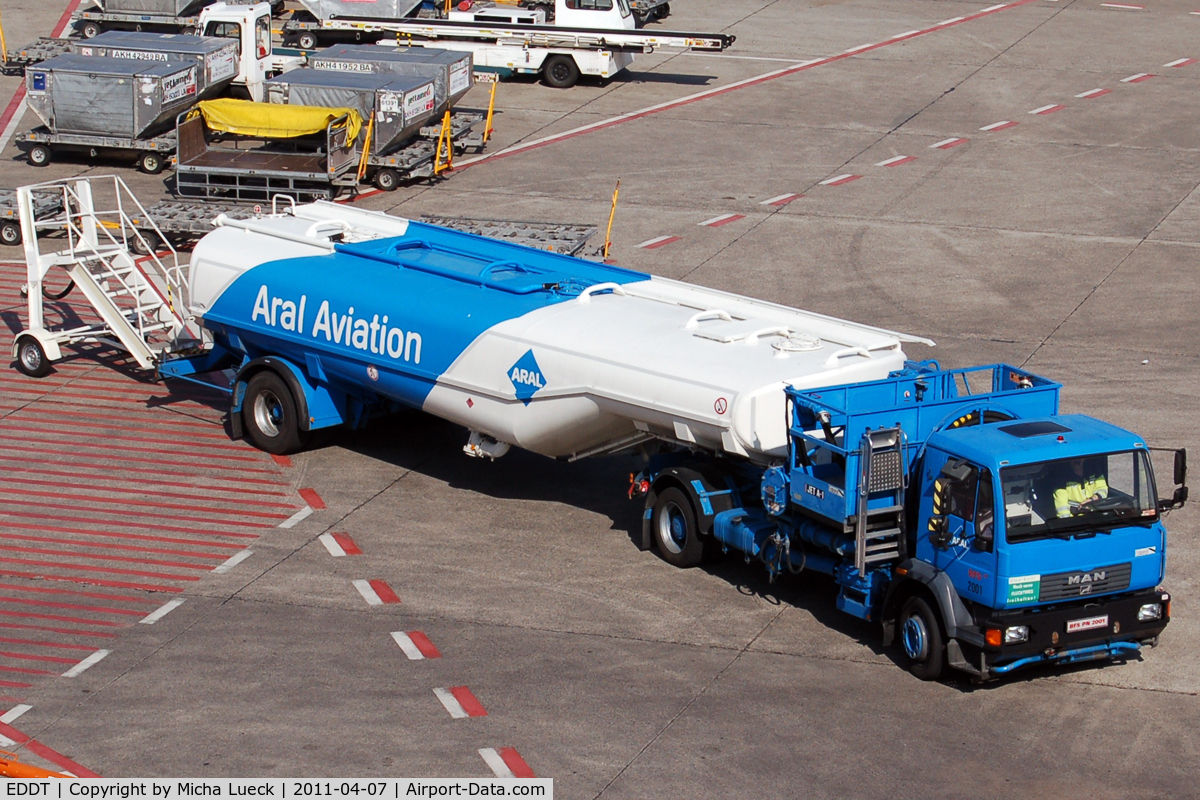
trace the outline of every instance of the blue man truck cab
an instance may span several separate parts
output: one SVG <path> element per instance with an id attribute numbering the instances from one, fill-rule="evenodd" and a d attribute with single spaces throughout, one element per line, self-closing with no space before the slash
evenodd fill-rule
<path id="1" fill-rule="evenodd" d="M 886 379 L 810 390 L 788 389 L 791 441 L 787 463 L 756 468 L 717 459 L 666 457 L 636 477 L 630 494 L 645 496 L 646 510 L 642 540 L 677 566 L 694 566 L 715 548 L 762 559 L 772 576 L 814 570 L 834 576 L 838 609 L 882 625 L 885 646 L 898 639 L 912 673 L 935 680 L 953 669 L 982 681 L 1031 665 L 1126 659 L 1156 641 L 1170 619 L 1170 595 L 1159 587 L 1164 575 L 1167 536 L 1161 517 L 1187 500 L 1185 451 L 1175 452 L 1174 496 L 1158 500 L 1148 446 L 1133 433 L 1086 416 L 1058 414 L 1060 384 L 1007 364 L 961 370 L 941 370 L 935 362 L 910 363 Z"/>

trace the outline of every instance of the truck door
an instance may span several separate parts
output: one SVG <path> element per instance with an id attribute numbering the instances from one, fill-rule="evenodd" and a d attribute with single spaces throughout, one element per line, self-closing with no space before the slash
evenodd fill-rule
<path id="1" fill-rule="evenodd" d="M 994 600 L 996 581 L 994 476 L 988 468 L 941 454 L 931 453 L 934 461 L 942 461 L 942 467 L 933 467 L 934 489 L 930 499 L 927 529 L 930 536 L 918 550 L 918 554 L 924 553 L 934 566 L 946 572 L 962 597 L 990 606 Z"/>

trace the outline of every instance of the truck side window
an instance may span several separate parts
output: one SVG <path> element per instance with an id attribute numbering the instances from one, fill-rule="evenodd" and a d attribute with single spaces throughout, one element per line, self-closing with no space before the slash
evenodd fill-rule
<path id="1" fill-rule="evenodd" d="M 993 548 L 995 512 L 994 495 L 990 470 L 984 469 L 980 473 L 978 497 L 975 520 L 975 544 L 978 549 L 991 552 Z"/>
<path id="2" fill-rule="evenodd" d="M 613 4 L 612 0 L 566 0 L 567 7 L 574 10 L 601 10 L 606 11 L 613 9 Z"/>
<path id="3" fill-rule="evenodd" d="M 973 468 L 969 475 L 963 480 L 951 481 L 948 488 L 949 500 L 948 513 L 964 520 L 972 520 L 975 515 L 975 504 L 977 489 L 979 481 L 979 472 Z"/>
<path id="4" fill-rule="evenodd" d="M 264 58 L 270 55 L 272 46 L 270 25 L 268 16 L 262 16 L 257 19 L 255 25 L 255 32 L 257 55 L 258 58 Z"/>
<path id="5" fill-rule="evenodd" d="M 237 42 L 237 49 L 239 58 L 241 54 L 241 25 L 235 22 L 222 22 L 218 21 L 209 23 L 204 32 L 204 36 L 231 38 Z"/>

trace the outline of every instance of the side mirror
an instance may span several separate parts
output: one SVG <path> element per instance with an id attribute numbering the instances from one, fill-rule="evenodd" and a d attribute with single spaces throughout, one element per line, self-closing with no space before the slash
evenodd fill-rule
<path id="1" fill-rule="evenodd" d="M 1175 451 L 1174 466 L 1174 482 L 1177 486 L 1181 486 L 1186 483 L 1187 471 L 1187 453 L 1186 448 L 1181 448 Z"/>
<path id="2" fill-rule="evenodd" d="M 1172 498 L 1168 500 L 1164 499 L 1160 499 L 1158 505 L 1158 511 L 1163 512 L 1180 508 L 1185 504 L 1188 498 L 1189 491 L 1187 486 L 1181 486 L 1176 489 Z"/>
<path id="3" fill-rule="evenodd" d="M 961 459 L 952 458 L 945 463 L 941 470 L 941 475 L 949 480 L 958 482 L 965 481 L 972 473 L 973 469 L 965 460 Z"/>
<path id="4" fill-rule="evenodd" d="M 932 545 L 940 549 L 944 549 L 949 546 L 951 538 L 948 532 L 948 521 L 946 515 L 935 515 L 930 518 L 929 525 L 930 532 L 929 539 Z"/>
<path id="5" fill-rule="evenodd" d="M 992 522 L 987 522 L 977 525 L 973 545 L 978 550 L 988 552 L 992 551 L 994 539 L 994 528 Z"/>

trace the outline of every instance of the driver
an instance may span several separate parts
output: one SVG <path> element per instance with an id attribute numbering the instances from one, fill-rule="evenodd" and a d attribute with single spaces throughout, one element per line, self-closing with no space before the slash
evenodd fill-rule
<path id="1" fill-rule="evenodd" d="M 1056 490 L 1053 495 L 1056 512 L 1059 518 L 1067 518 L 1083 512 L 1089 504 L 1106 497 L 1109 489 L 1101 470 L 1096 468 L 1096 459 L 1076 459 L 1069 462 L 1069 471 L 1065 486 Z"/>

